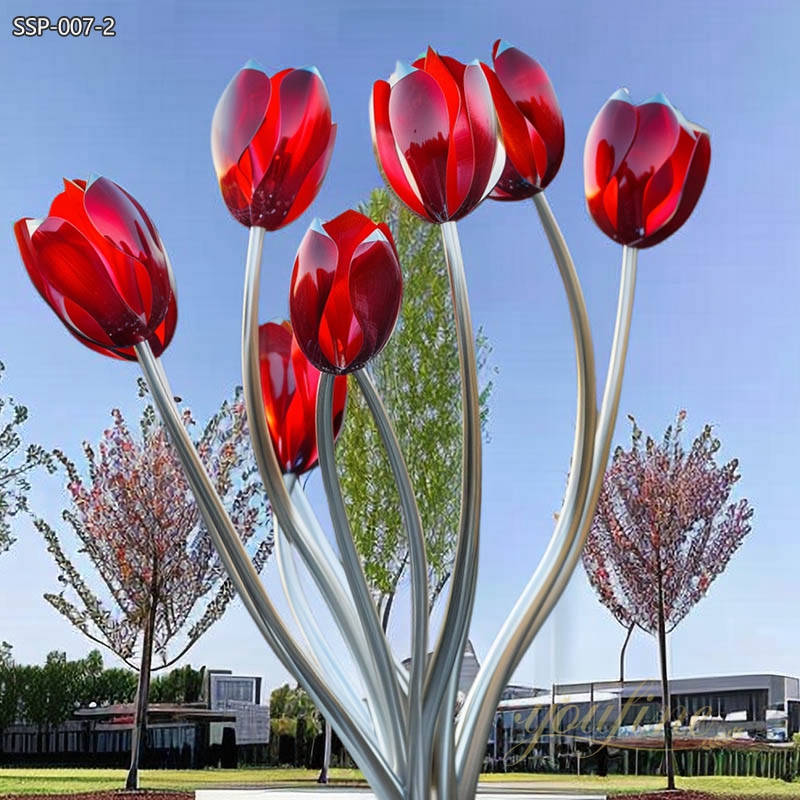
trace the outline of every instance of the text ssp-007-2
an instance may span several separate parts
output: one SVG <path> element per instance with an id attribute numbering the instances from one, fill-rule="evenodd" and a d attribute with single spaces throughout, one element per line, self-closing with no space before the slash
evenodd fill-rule
<path id="1" fill-rule="evenodd" d="M 87 37 L 91 36 L 112 37 L 116 36 L 115 26 L 117 22 L 113 16 L 106 16 L 99 18 L 92 16 L 61 16 L 55 19 L 45 16 L 17 16 L 12 19 L 12 36 L 17 37 L 40 37 L 46 34 L 55 34 L 61 37 Z"/>

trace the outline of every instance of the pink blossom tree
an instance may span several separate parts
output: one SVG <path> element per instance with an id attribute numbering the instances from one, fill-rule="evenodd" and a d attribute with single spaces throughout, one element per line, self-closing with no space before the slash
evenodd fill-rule
<path id="1" fill-rule="evenodd" d="M 44 595 L 47 601 L 90 639 L 105 646 L 139 672 L 130 767 L 126 788 L 137 788 L 140 750 L 144 735 L 153 655 L 160 657 L 162 669 L 176 662 L 224 612 L 235 593 L 209 537 L 178 456 L 150 403 L 142 413 L 139 436 L 134 436 L 119 410 L 112 410 L 113 425 L 106 430 L 96 450 L 85 442 L 87 477 L 61 452 L 55 452 L 66 472 L 71 503 L 62 513 L 106 588 L 100 597 L 68 557 L 55 530 L 42 519 L 34 519 L 59 569 L 63 591 Z M 249 443 L 244 406 L 238 389 L 234 397 L 224 402 L 196 440 L 199 453 L 243 541 L 248 544 L 255 568 L 260 572 L 272 550 L 271 516 Z M 187 409 L 183 420 L 190 429 L 196 423 Z M 140 395 L 147 393 L 140 382 Z M 178 652 L 168 654 L 170 645 Z"/>
<path id="2" fill-rule="evenodd" d="M 600 600 L 626 629 L 634 625 L 657 638 L 661 673 L 666 772 L 669 790 L 674 788 L 669 680 L 667 666 L 667 636 L 707 592 L 714 579 L 721 574 L 751 528 L 752 509 L 745 499 L 729 503 L 730 491 L 739 479 L 737 459 L 720 466 L 715 459 L 721 443 L 712 435 L 712 426 L 706 425 L 687 453 L 680 443 L 686 413 L 681 410 L 674 425 L 668 427 L 661 443 L 642 433 L 632 416 L 632 442 L 630 450 L 617 449 L 605 475 L 602 490 L 583 556 L 583 566 Z"/>

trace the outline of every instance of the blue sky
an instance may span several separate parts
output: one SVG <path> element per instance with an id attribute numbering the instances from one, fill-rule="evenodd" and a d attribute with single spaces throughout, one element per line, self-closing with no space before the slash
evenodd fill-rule
<path id="1" fill-rule="evenodd" d="M 763 671 L 800 675 L 800 649 L 794 597 L 799 559 L 796 455 L 800 441 L 800 341 L 796 321 L 800 243 L 800 153 L 797 141 L 800 7 L 792 0 L 757 3 L 685 2 L 436 3 L 184 2 L 85 1 L 81 4 L 18 0 L 7 13 L 0 62 L 3 98 L 0 261 L 5 281 L 0 300 L 0 356 L 8 369 L 0 390 L 30 407 L 26 438 L 79 458 L 81 441 L 99 439 L 115 405 L 135 419 L 137 367 L 98 356 L 74 342 L 38 297 L 23 270 L 11 231 L 16 218 L 44 216 L 63 176 L 107 175 L 133 193 L 154 219 L 171 256 L 179 289 L 179 330 L 164 360 L 171 384 L 203 420 L 238 382 L 241 288 L 247 231 L 229 216 L 219 196 L 209 151 L 209 124 L 217 99 L 236 70 L 253 57 L 269 72 L 315 63 L 326 80 L 339 133 L 331 167 L 317 202 L 299 221 L 266 239 L 261 319 L 284 315 L 293 255 L 312 217 L 331 218 L 366 198 L 381 181 L 371 151 L 367 106 L 372 83 L 430 46 L 464 60 L 490 60 L 492 41 L 505 37 L 540 61 L 550 74 L 564 113 L 567 140 L 565 162 L 547 194 L 572 250 L 586 295 L 602 382 L 614 319 L 621 251 L 590 222 L 583 199 L 582 157 L 584 136 L 602 103 L 622 85 L 638 102 L 662 90 L 687 117 L 712 132 L 712 165 L 704 194 L 687 225 L 663 244 L 641 254 L 637 300 L 615 444 L 629 441 L 628 412 L 658 435 L 682 407 L 688 410 L 687 439 L 711 421 L 723 443 L 722 456 L 741 459 L 739 493 L 754 505 L 753 531 L 728 568 L 672 637 L 670 661 L 674 676 Z M 491 441 L 485 448 L 480 584 L 472 637 L 480 659 L 543 552 L 561 496 L 570 454 L 574 409 L 574 367 L 568 315 L 556 271 L 531 204 L 484 204 L 460 224 L 475 322 L 486 327 L 498 372 L 491 410 Z M 79 658 L 92 646 L 40 597 L 59 586 L 43 542 L 27 520 L 15 522 L 16 545 L 0 559 L 0 633 L 22 662 L 40 661 L 53 648 Z M 527 683 L 614 678 L 624 631 L 596 601 L 579 571 L 548 625 L 520 666 L 515 680 Z M 188 662 L 263 675 L 269 688 L 287 678 L 239 604 L 189 652 Z M 115 16 L 116 38 L 12 38 L 11 17 L 25 14 Z M 37 474 L 30 503 L 54 524 L 63 501 L 59 480 Z M 637 633 L 629 646 L 628 675 L 656 675 L 656 648 L 651 638 Z M 405 656 L 405 627 L 399 623 L 392 635 Z M 266 581 L 278 590 L 271 566 Z"/>

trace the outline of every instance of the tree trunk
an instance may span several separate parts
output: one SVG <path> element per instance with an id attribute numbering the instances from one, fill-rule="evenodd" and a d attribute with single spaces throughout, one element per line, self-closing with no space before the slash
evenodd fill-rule
<path id="1" fill-rule="evenodd" d="M 662 693 L 663 720 L 665 751 L 665 770 L 667 778 L 667 790 L 675 790 L 675 782 L 671 718 L 671 701 L 668 674 L 666 646 L 667 648 L 666 626 L 664 608 L 663 585 L 659 579 L 658 594 L 658 641 L 661 677 Z"/>
<path id="2" fill-rule="evenodd" d="M 323 762 L 321 771 L 319 776 L 317 782 L 321 784 L 327 784 L 329 780 L 329 770 L 331 758 L 332 730 L 330 724 L 326 718 L 324 732 L 324 741 Z"/>
<path id="3" fill-rule="evenodd" d="M 388 629 L 389 620 L 393 604 L 395 593 L 393 592 L 387 596 L 386 603 L 383 610 L 381 625 L 385 634 Z"/>
<path id="4" fill-rule="evenodd" d="M 630 639 L 636 623 L 634 621 L 628 629 L 627 635 L 620 652 L 620 678 L 619 680 L 621 691 L 624 683 L 624 662 L 626 649 Z"/>
<path id="5" fill-rule="evenodd" d="M 146 722 L 150 684 L 153 638 L 153 630 L 155 625 L 156 601 L 153 596 L 144 631 L 140 669 L 135 704 L 133 727 L 131 741 L 131 760 L 125 786 L 127 790 L 138 789 L 139 771 L 139 763 L 146 732 Z"/>

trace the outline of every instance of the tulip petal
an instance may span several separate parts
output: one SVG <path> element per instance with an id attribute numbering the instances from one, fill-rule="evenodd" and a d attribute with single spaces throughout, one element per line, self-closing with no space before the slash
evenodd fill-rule
<path id="1" fill-rule="evenodd" d="M 389 83 L 385 81 L 375 81 L 370 103 L 370 115 L 373 143 L 377 160 L 385 180 L 402 202 L 418 215 L 427 219 L 428 215 L 422 203 L 416 183 L 409 179 L 401 163 L 401 157 L 397 150 L 389 119 L 389 105 L 391 90 Z"/>
<path id="2" fill-rule="evenodd" d="M 584 152 L 584 169 L 585 191 L 588 199 L 600 193 L 612 177 L 618 171 L 634 140 L 637 129 L 637 116 L 635 107 L 625 100 L 619 99 L 622 93 L 618 92 L 604 105 L 593 122 L 587 137 Z"/>
<path id="3" fill-rule="evenodd" d="M 493 47 L 493 66 L 500 83 L 510 99 L 538 135 L 544 147 L 544 158 L 540 152 L 536 157 L 537 171 L 540 178 L 537 185 L 544 189 L 551 181 L 560 167 L 564 151 L 564 131 L 563 118 L 554 89 L 548 75 L 538 62 L 519 49 L 498 40 Z"/>
<path id="4" fill-rule="evenodd" d="M 280 134 L 272 160 L 254 193 L 251 223 L 271 231 L 283 227 L 296 201 L 300 189 L 310 169 L 315 166 L 327 148 L 332 145 L 330 103 L 324 83 L 315 69 L 297 69 L 289 71 L 274 88 L 280 95 Z M 299 215 L 305 208 L 295 209 L 295 216 Z"/>
<path id="5" fill-rule="evenodd" d="M 332 123 L 330 133 L 330 138 L 327 146 L 315 164 L 309 169 L 303 182 L 298 191 L 294 202 L 283 222 L 284 226 L 289 224 L 306 211 L 317 196 L 320 190 L 332 158 L 338 125 Z"/>
<path id="6" fill-rule="evenodd" d="M 698 134 L 698 138 L 685 177 L 682 181 L 682 188 L 678 205 L 672 217 L 665 223 L 663 227 L 637 246 L 641 248 L 650 247 L 661 242 L 679 229 L 687 220 L 696 206 L 705 184 L 710 164 L 711 151 L 709 134 L 703 131 Z"/>
<path id="7" fill-rule="evenodd" d="M 243 68 L 230 81 L 217 104 L 212 119 L 211 139 L 212 157 L 218 177 L 220 181 L 232 168 L 237 167 L 240 159 L 255 136 L 265 117 L 271 94 L 271 84 L 269 76 L 259 69 Z M 250 193 L 242 187 L 245 195 Z"/>
<path id="8" fill-rule="evenodd" d="M 446 201 L 447 219 L 451 218 L 463 204 L 471 187 L 474 171 L 474 151 L 468 115 L 462 99 L 463 95 L 464 65 L 454 59 L 439 54 L 430 47 L 424 60 L 424 71 L 435 80 L 445 99 L 449 121 L 449 146 L 446 168 Z"/>
<path id="9" fill-rule="evenodd" d="M 391 131 L 400 154 L 405 160 L 418 189 L 427 217 L 439 221 L 447 220 L 446 208 L 447 164 L 450 136 L 450 124 L 446 97 L 433 77 L 418 69 L 400 80 L 391 90 L 388 113 Z"/>
<path id="10" fill-rule="evenodd" d="M 490 196 L 494 199 L 513 199 L 531 196 L 536 193 L 540 178 L 537 165 L 530 146 L 530 134 L 531 126 L 508 95 L 493 71 L 484 65 L 483 70 L 489 86 L 503 137 L 503 143 L 506 153 L 506 164 L 497 185 Z"/>
<path id="11" fill-rule="evenodd" d="M 119 293 L 131 308 L 146 315 L 153 328 L 160 324 L 166 312 L 171 292 L 170 279 L 171 272 L 160 237 L 143 209 L 134 198 L 110 180 L 100 178 L 88 184 L 84 196 L 84 205 L 89 221 L 106 242 L 114 247 L 124 257 L 114 259 L 111 276 L 117 285 Z"/>
<path id="12" fill-rule="evenodd" d="M 444 56 L 440 56 L 433 48 L 428 48 L 424 61 L 424 72 L 433 78 L 444 96 L 447 106 L 447 115 L 451 123 L 457 119 L 462 107 L 461 91 L 463 86 L 464 70 L 464 65 L 454 59 Z"/>
<path id="13" fill-rule="evenodd" d="M 357 357 L 366 343 L 359 321 L 352 307 L 347 278 L 333 282 L 318 328 L 318 345 L 326 366 L 330 365 L 328 371 L 337 372 L 349 367 L 354 367 Z"/>
<path id="14" fill-rule="evenodd" d="M 324 360 L 318 341 L 318 325 L 323 313 L 335 276 L 338 257 L 337 245 L 318 220 L 315 220 L 301 242 L 295 262 L 291 282 L 291 295 L 290 299 L 291 321 L 295 337 L 308 357 L 317 365 Z"/>
<path id="15" fill-rule="evenodd" d="M 649 102 L 636 107 L 637 117 L 637 126 L 635 138 L 625 157 L 625 167 L 637 184 L 643 187 L 644 182 L 666 163 L 677 146 L 681 129 L 675 114 L 671 106 L 661 102 Z"/>
<path id="16" fill-rule="evenodd" d="M 57 306 L 52 305 L 57 314 L 61 318 L 69 332 L 86 343 L 93 343 L 98 352 L 123 350 L 106 332 L 102 325 L 83 308 L 68 297 L 56 297 Z"/>
<path id="17" fill-rule="evenodd" d="M 471 185 L 468 193 L 457 213 L 458 218 L 463 216 L 479 204 L 495 185 L 501 174 L 498 170 L 498 157 L 502 152 L 502 160 L 499 164 L 500 170 L 505 166 L 505 156 L 499 143 L 499 135 L 496 116 L 488 82 L 479 63 L 468 64 L 464 73 L 464 92 L 466 112 L 468 116 L 472 142 L 472 168 Z"/>
<path id="18" fill-rule="evenodd" d="M 245 174 L 245 158 L 247 166 L 246 170 L 249 177 L 249 197 L 251 204 L 255 192 L 268 170 L 275 155 L 281 128 L 282 111 L 280 93 L 280 85 L 284 78 L 294 70 L 286 69 L 275 74 L 270 80 L 270 91 L 262 122 L 251 138 L 239 162 L 241 171 Z"/>
<path id="19" fill-rule="evenodd" d="M 647 183 L 644 189 L 642 201 L 645 226 L 645 236 L 653 234 L 671 218 L 678 206 L 683 185 L 696 144 L 694 137 L 688 132 L 679 127 L 679 137 L 675 148 L 670 156 Z"/>
<path id="20" fill-rule="evenodd" d="M 336 242 L 339 262 L 338 274 L 344 274 L 353 257 L 353 253 L 360 243 L 376 232 L 377 225 L 370 218 L 352 209 L 348 209 L 337 217 L 325 223 L 324 228 L 327 234 Z"/>
<path id="21" fill-rule="evenodd" d="M 636 213 L 636 205 L 629 202 L 621 208 L 620 195 L 620 180 L 616 177 L 612 177 L 602 195 L 602 209 L 615 239 L 622 243 L 629 243 L 636 240 L 643 232 L 643 228 L 639 223 L 639 217 Z"/>
<path id="22" fill-rule="evenodd" d="M 354 361 L 351 368 L 358 368 L 383 349 L 393 330 L 399 313 L 402 299 L 402 276 L 396 252 L 382 230 L 376 230 L 372 235 L 361 242 L 354 252 L 350 267 L 349 290 L 352 308 L 363 332 L 363 347 L 360 359 Z"/>
<path id="23" fill-rule="evenodd" d="M 69 222 L 55 217 L 47 217 L 31 236 L 31 248 L 34 255 L 36 270 L 45 286 L 45 297 L 66 324 L 73 324 L 64 301 L 75 304 L 100 326 L 115 346 L 129 346 L 145 339 L 150 333 L 144 314 L 136 313 L 120 295 L 107 270 L 106 265 L 89 242 L 78 229 Z M 130 270 L 135 268 L 131 259 Z"/>
<path id="24" fill-rule="evenodd" d="M 23 218 L 14 223 L 14 232 L 24 265 L 29 276 L 39 294 L 46 298 L 47 286 L 40 275 L 36 258 L 36 254 L 31 241 L 31 236 L 40 227 L 44 220 L 40 219 Z"/>

